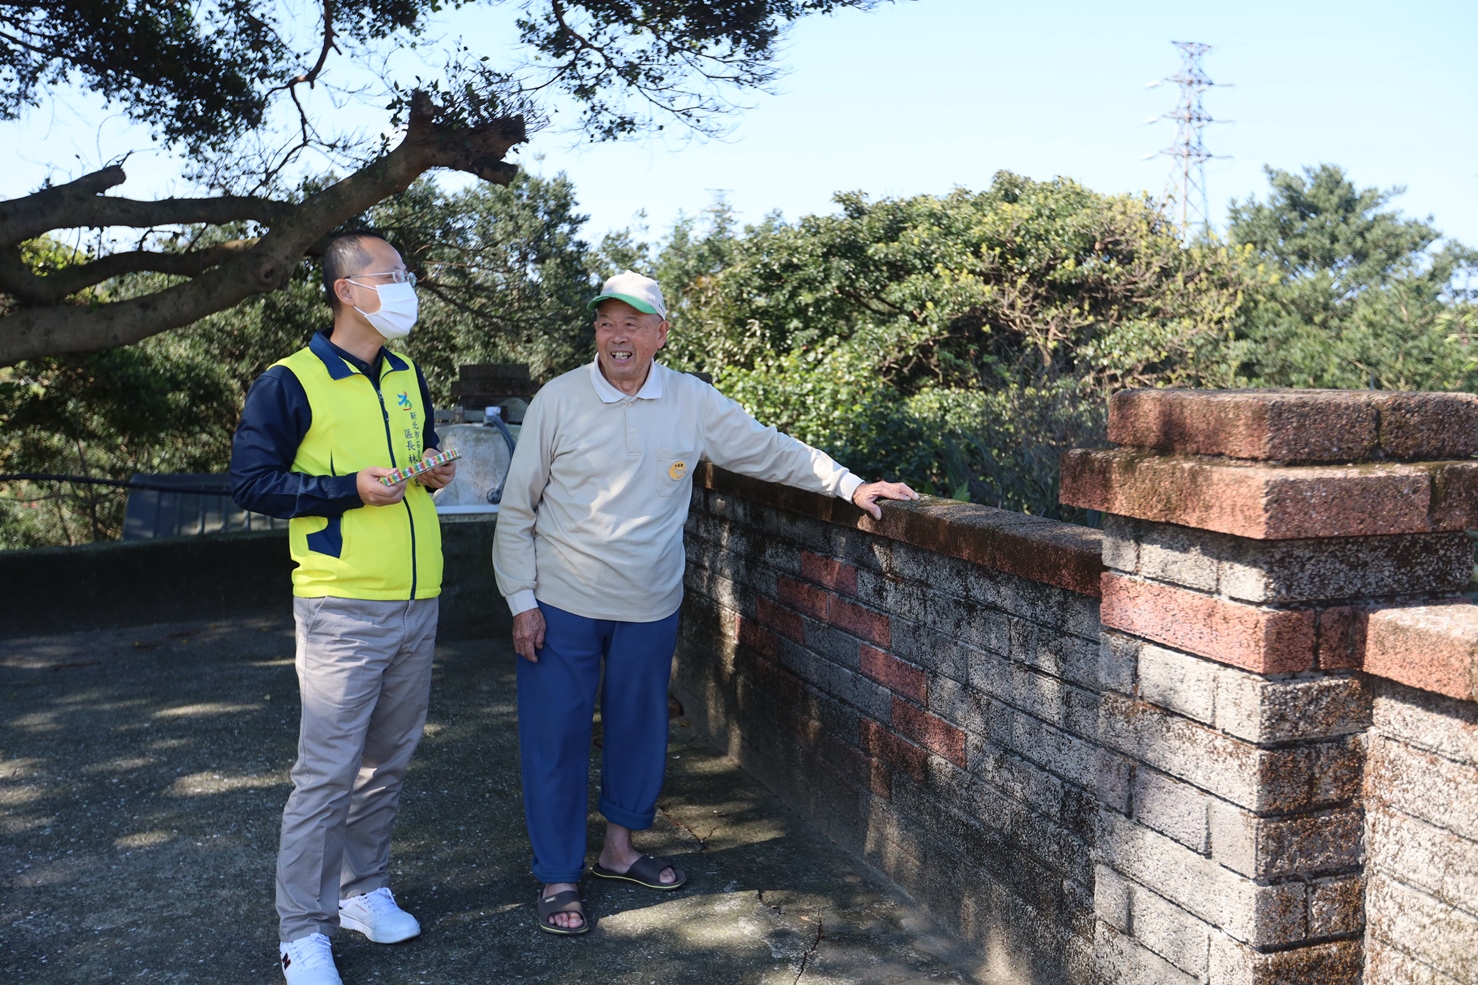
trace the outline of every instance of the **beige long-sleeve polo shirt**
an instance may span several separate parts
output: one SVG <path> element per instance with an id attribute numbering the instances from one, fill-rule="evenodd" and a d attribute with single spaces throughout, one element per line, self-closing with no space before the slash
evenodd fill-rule
<path id="1" fill-rule="evenodd" d="M 850 499 L 863 481 L 822 452 L 758 423 L 735 402 L 700 380 L 654 363 L 640 392 L 629 397 L 607 381 L 594 362 L 545 384 L 530 404 L 511 463 L 497 522 L 492 556 L 498 585 L 514 614 L 534 608 L 537 600 L 587 618 L 640 622 L 658 621 L 675 612 L 681 601 L 685 562 L 683 530 L 689 507 L 694 467 L 701 459 L 745 475 Z"/>

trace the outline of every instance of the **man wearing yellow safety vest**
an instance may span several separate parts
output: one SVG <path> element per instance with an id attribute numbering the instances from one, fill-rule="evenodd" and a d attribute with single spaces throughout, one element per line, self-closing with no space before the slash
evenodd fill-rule
<path id="1" fill-rule="evenodd" d="M 440 531 L 430 492 L 453 480 L 455 462 L 411 480 L 387 485 L 379 480 L 437 450 L 427 383 L 413 362 L 385 345 L 409 333 L 418 312 L 413 278 L 396 250 L 376 233 L 348 233 L 330 240 L 323 258 L 324 283 L 333 315 L 332 329 L 316 334 L 307 346 L 272 366 L 251 386 L 232 446 L 232 496 L 243 509 L 290 520 L 297 672 L 302 699 L 299 751 L 282 825 L 276 887 L 281 967 L 289 985 L 341 985 L 327 936 L 343 925 L 379 943 L 396 943 L 420 934 L 419 922 L 397 905 L 389 887 L 389 841 L 406 768 L 420 739 L 427 711 L 442 572 Z"/>

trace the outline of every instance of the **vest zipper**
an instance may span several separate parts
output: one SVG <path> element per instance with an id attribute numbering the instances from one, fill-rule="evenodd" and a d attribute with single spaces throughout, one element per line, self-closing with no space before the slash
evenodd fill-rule
<path id="1" fill-rule="evenodd" d="M 410 535 L 411 561 L 411 572 L 412 576 L 409 600 L 415 600 L 418 578 L 418 569 L 416 547 L 416 534 L 413 515 L 409 502 L 403 498 L 402 503 L 406 509 Z M 385 404 L 379 380 L 371 380 L 381 408 L 390 461 L 390 468 L 396 468 L 394 445 L 390 427 L 388 411 Z"/>

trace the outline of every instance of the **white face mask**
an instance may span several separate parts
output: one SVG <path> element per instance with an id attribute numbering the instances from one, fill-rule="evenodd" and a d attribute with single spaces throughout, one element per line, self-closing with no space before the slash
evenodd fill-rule
<path id="1" fill-rule="evenodd" d="M 416 323 L 418 315 L 418 299 L 413 287 L 408 283 L 395 283 L 383 285 L 360 284 L 351 280 L 350 282 L 376 291 L 380 299 L 380 308 L 373 313 L 354 307 L 386 340 L 393 340 L 406 337 Z"/>

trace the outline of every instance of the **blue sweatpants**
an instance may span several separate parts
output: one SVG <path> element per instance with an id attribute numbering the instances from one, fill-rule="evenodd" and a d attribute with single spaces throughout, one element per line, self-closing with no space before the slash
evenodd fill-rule
<path id="1" fill-rule="evenodd" d="M 547 627 L 538 663 L 517 659 L 517 694 L 522 781 L 526 821 L 533 850 L 533 875 L 542 883 L 577 882 L 585 869 L 589 760 L 596 692 L 599 687 L 603 730 L 600 811 L 609 821 L 636 831 L 651 827 L 664 774 L 668 733 L 668 687 L 679 614 L 654 622 L 642 623 L 591 619 L 539 602 Z"/>

